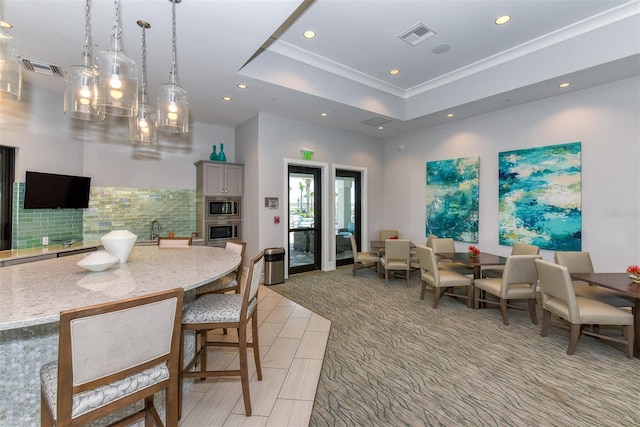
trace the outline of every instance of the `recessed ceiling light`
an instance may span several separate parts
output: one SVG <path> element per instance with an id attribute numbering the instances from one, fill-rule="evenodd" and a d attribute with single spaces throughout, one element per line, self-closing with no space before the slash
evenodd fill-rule
<path id="1" fill-rule="evenodd" d="M 378 126 L 377 128 L 378 130 L 382 130 L 385 128 L 382 126 Z"/>
<path id="2" fill-rule="evenodd" d="M 328 116 L 328 113 L 324 112 L 320 114 L 320 115 L 324 117 Z"/>
<path id="3" fill-rule="evenodd" d="M 495 24 L 497 25 L 501 25 L 505 24 L 511 20 L 511 16 L 507 15 L 504 15 L 499 17 L 495 20 Z"/>
<path id="4" fill-rule="evenodd" d="M 236 86 L 240 89 L 247 89 L 247 85 L 245 84 L 239 84 Z"/>
<path id="5" fill-rule="evenodd" d="M 13 25 L 10 23 L 6 21 L 2 20 L 0 20 L 0 27 L 5 28 L 13 28 Z"/>
<path id="6" fill-rule="evenodd" d="M 450 118 L 453 117 L 454 117 L 454 113 L 448 113 L 446 116 Z"/>
<path id="7" fill-rule="evenodd" d="M 400 73 L 400 70 L 396 69 L 393 69 L 389 71 L 389 74 L 392 75 L 396 75 Z"/>
<path id="8" fill-rule="evenodd" d="M 226 101 L 231 101 L 232 99 L 231 97 L 227 96 L 223 97 L 223 100 Z"/>
<path id="9" fill-rule="evenodd" d="M 558 86 L 561 88 L 565 88 L 571 85 L 571 83 L 569 82 L 566 82 L 562 83 Z"/>
<path id="10" fill-rule="evenodd" d="M 308 39 L 312 39 L 316 37 L 316 33 L 314 31 L 308 30 L 303 33 L 303 36 Z"/>

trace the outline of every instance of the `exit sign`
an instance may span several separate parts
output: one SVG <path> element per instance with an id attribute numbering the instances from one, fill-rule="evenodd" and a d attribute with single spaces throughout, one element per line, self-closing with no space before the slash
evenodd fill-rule
<path id="1" fill-rule="evenodd" d="M 313 150 L 302 149 L 301 151 L 302 159 L 307 160 L 312 160 L 314 152 Z"/>

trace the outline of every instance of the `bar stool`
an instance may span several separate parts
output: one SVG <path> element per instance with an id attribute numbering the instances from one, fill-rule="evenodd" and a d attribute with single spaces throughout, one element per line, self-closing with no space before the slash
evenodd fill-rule
<path id="1" fill-rule="evenodd" d="M 259 350 L 257 311 L 258 301 L 257 295 L 264 264 L 264 250 L 251 260 L 247 274 L 241 284 L 242 292 L 238 294 L 210 293 L 197 298 L 193 303 L 184 309 L 182 317 L 182 339 L 184 343 L 184 332 L 188 330 L 195 330 L 199 337 L 196 341 L 196 349 L 194 357 L 185 365 L 183 360 L 180 365 L 184 367 L 181 374 L 183 378 L 199 378 L 235 376 L 241 376 L 242 389 L 246 416 L 251 416 L 252 412 L 250 399 L 247 354 L 247 347 L 252 348 L 256 367 L 256 373 L 258 380 L 262 380 L 262 375 Z M 211 371 L 207 370 L 207 347 L 231 347 L 238 348 L 240 361 L 240 369 Z M 207 334 L 212 329 L 237 329 L 238 342 L 221 341 L 209 341 Z M 252 341 L 247 343 L 247 328 L 251 320 Z M 199 363 L 198 370 L 191 370 Z"/>
<path id="2" fill-rule="evenodd" d="M 183 288 L 178 288 L 145 296 L 60 312 L 59 355 L 58 360 L 45 365 L 40 369 L 41 387 L 41 426 L 81 426 L 144 399 L 144 407 L 139 411 L 120 420 L 121 425 L 142 419 L 148 424 L 176 426 L 178 422 L 179 400 L 180 320 L 183 298 Z M 154 405 L 154 393 L 166 390 L 166 424 L 163 423 Z"/>
<path id="3" fill-rule="evenodd" d="M 238 240 L 228 240 L 225 245 L 225 250 L 227 250 L 239 254 L 241 258 L 240 264 L 236 270 L 228 274 L 217 280 L 199 287 L 196 290 L 196 298 L 209 293 L 224 293 L 230 291 L 240 292 L 240 277 L 242 272 L 246 248 L 246 243 Z"/>

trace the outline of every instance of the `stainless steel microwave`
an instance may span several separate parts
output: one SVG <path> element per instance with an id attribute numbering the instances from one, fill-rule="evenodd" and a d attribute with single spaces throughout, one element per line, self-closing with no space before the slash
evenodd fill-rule
<path id="1" fill-rule="evenodd" d="M 230 220 L 226 221 L 214 221 L 205 223 L 205 245 L 212 246 L 225 246 L 227 240 L 241 240 L 241 221 L 237 220 Z"/>
<path id="2" fill-rule="evenodd" d="M 240 198 L 214 197 L 207 197 L 205 200 L 205 213 L 206 221 L 224 220 L 231 219 L 241 219 L 241 202 Z"/>

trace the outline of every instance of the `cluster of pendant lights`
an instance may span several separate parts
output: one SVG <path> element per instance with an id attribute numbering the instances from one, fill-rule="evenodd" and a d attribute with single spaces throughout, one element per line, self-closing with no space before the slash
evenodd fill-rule
<path id="1" fill-rule="evenodd" d="M 122 52 L 121 43 L 121 30 L 119 23 L 118 0 L 114 0 L 115 14 L 115 22 L 112 32 L 110 49 L 98 53 L 92 63 L 90 32 L 90 0 L 85 1 L 85 43 L 82 55 L 81 64 L 69 67 L 65 74 L 64 112 L 69 116 L 78 119 L 92 121 L 103 120 L 106 114 L 124 117 L 129 117 L 129 139 L 131 143 L 142 145 L 157 145 L 157 130 L 170 133 L 188 133 L 188 94 L 178 83 L 176 68 L 176 21 L 175 5 L 182 0 L 169 0 L 172 4 L 172 61 L 169 81 L 158 89 L 156 110 L 152 110 L 148 102 L 146 90 L 146 30 L 152 26 L 147 22 L 142 20 L 136 21 L 142 29 L 142 64 L 140 92 L 138 93 L 138 73 L 135 63 Z"/>

